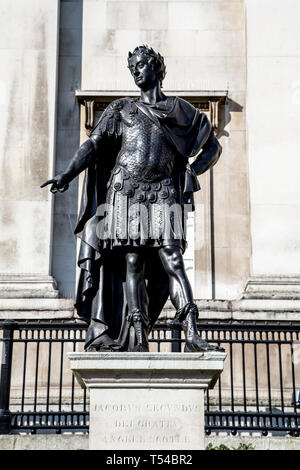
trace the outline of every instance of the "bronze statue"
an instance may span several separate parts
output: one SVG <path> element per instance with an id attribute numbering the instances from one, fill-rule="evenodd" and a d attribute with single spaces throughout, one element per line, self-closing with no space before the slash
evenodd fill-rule
<path id="1" fill-rule="evenodd" d="M 148 351 L 148 334 L 155 323 L 169 295 L 176 311 L 176 318 L 182 325 L 185 335 L 185 351 L 206 351 L 218 349 L 200 338 L 196 324 L 198 309 L 194 302 L 191 287 L 186 274 L 182 255 L 186 247 L 185 224 L 187 210 L 194 210 L 193 193 L 201 189 L 196 176 L 205 172 L 216 163 L 221 153 L 221 149 L 206 115 L 179 97 L 167 97 L 162 91 L 162 84 L 166 71 L 163 57 L 147 46 L 138 46 L 128 57 L 128 67 L 141 93 L 139 98 L 124 98 L 114 101 L 106 108 L 87 141 L 78 149 L 64 173 L 58 175 L 44 183 L 41 187 L 51 184 L 51 192 L 66 191 L 70 182 L 82 171 L 86 170 L 80 211 L 75 232 L 81 239 L 78 264 L 81 269 L 79 278 L 75 305 L 79 316 L 89 322 L 85 348 L 89 351 Z M 196 157 L 191 166 L 188 161 L 190 157 Z"/>

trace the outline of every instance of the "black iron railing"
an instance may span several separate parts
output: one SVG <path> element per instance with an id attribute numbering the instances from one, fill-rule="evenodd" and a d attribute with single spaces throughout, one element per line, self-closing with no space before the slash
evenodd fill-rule
<path id="1" fill-rule="evenodd" d="M 206 401 L 206 432 L 225 430 L 235 433 L 239 431 L 283 432 L 298 436 L 300 428 L 300 325 L 288 323 L 199 322 L 199 330 L 203 338 L 214 344 L 220 344 L 228 353 L 223 372 L 214 389 L 207 392 Z M 66 430 L 73 431 L 87 431 L 89 423 L 88 398 L 85 391 L 80 388 L 70 370 L 66 352 L 83 350 L 87 325 L 81 321 L 25 322 L 16 322 L 4 321 L 0 325 L 2 352 L 0 392 L 0 433 L 23 431 L 34 432 L 41 430 L 61 432 Z M 169 322 L 158 322 L 150 337 L 151 351 L 181 351 L 184 343 L 180 326 Z"/>

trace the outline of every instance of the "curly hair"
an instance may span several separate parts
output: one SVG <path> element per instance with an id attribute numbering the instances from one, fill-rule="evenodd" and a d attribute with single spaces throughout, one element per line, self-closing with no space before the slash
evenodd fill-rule
<path id="1" fill-rule="evenodd" d="M 161 86 L 166 74 L 166 67 L 164 63 L 164 57 L 159 53 L 154 51 L 152 47 L 150 47 L 147 45 L 141 45 L 143 46 L 138 46 L 134 49 L 132 53 L 130 51 L 128 54 L 128 68 L 130 68 L 130 61 L 133 57 L 135 55 L 139 53 L 142 54 L 147 57 L 153 61 L 155 69 L 156 69 L 158 78 Z"/>

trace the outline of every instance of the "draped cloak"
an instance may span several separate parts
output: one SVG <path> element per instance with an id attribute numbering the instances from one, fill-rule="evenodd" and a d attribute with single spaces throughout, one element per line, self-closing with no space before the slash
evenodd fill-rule
<path id="1" fill-rule="evenodd" d="M 75 230 L 75 234 L 81 239 L 78 263 L 80 270 L 77 287 L 75 307 L 80 318 L 88 322 L 93 319 L 109 327 L 109 333 L 112 338 L 118 339 L 127 311 L 125 288 L 125 258 L 117 249 L 101 250 L 97 236 L 97 225 L 101 218 L 96 209 L 105 202 L 107 182 L 113 169 L 120 146 L 117 139 L 103 139 L 101 154 L 86 170 L 83 186 L 80 210 Z M 174 183 L 181 205 L 189 203 L 194 211 L 194 204 L 193 193 L 200 189 L 196 174 L 188 163 L 188 158 L 197 156 L 212 133 L 211 125 L 206 115 L 181 98 L 177 97 L 173 99 L 168 98 L 167 104 L 147 105 L 136 99 L 128 98 L 114 101 L 104 112 L 96 126 L 96 130 L 104 126 L 107 134 L 121 134 L 120 129 L 123 118 L 126 122 L 127 115 L 120 113 L 120 109 L 130 106 L 131 112 L 142 112 L 156 125 L 161 129 L 167 139 L 178 155 L 174 176 Z M 157 319 L 169 295 L 168 279 L 156 250 L 150 248 L 152 254 L 146 258 L 145 277 L 147 292 L 149 298 L 148 311 L 151 329 Z"/>

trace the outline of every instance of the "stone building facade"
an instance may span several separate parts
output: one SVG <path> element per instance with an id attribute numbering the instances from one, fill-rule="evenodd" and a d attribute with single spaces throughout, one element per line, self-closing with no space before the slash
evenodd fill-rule
<path id="1" fill-rule="evenodd" d="M 300 55 L 299 0 L 121 0 L 2 0 L 0 7 L 0 61 L 3 72 L 0 78 L 0 148 L 1 170 L 0 193 L 0 320 L 75 319 L 74 303 L 77 245 L 73 232 L 76 222 L 81 192 L 82 176 L 72 182 L 67 192 L 54 196 L 46 189 L 40 190 L 40 184 L 63 170 L 105 106 L 115 97 L 138 95 L 127 67 L 127 52 L 140 44 L 148 44 L 164 56 L 168 68 L 163 90 L 167 95 L 181 95 L 208 114 L 223 148 L 220 160 L 213 170 L 199 177 L 202 190 L 196 194 L 196 212 L 189 220 L 189 247 L 185 254 L 186 266 L 200 310 L 200 318 L 211 320 L 300 322 L 300 196 L 298 148 L 300 144 Z M 243 384 L 240 348 L 232 349 L 235 374 L 235 390 L 242 403 Z M 251 351 L 245 347 L 249 406 L 254 396 L 255 382 Z M 22 385 L 22 364 L 16 360 L 12 378 L 13 393 L 12 403 L 19 401 Z M 28 407 L 33 403 L 35 352 L 29 353 L 28 390 Z M 278 365 L 270 370 L 274 400 L 280 401 Z M 224 398 L 230 400 L 230 372 L 225 369 L 222 379 Z M 48 351 L 44 348 L 45 368 L 38 369 L 41 388 L 46 387 Z M 285 398 L 291 402 L 291 382 L 288 374 L 283 377 Z M 291 363 L 290 348 L 282 348 L 282 362 Z M 267 396 L 268 380 L 262 372 L 262 396 Z M 174 317 L 174 310 L 168 302 L 162 316 Z M 53 352 L 53 364 L 59 363 L 61 353 L 58 347 Z M 265 351 L 258 347 L 257 354 L 264 369 Z M 278 350 L 270 348 L 270 357 L 277 361 Z M 54 378 L 56 394 L 59 387 L 58 369 Z M 19 345 L 15 350 L 15 357 L 24 353 Z M 65 379 L 66 388 L 71 384 L 71 373 Z"/>
<path id="2" fill-rule="evenodd" d="M 223 149 L 222 157 L 212 172 L 200 177 L 202 191 L 197 194 L 197 211 L 190 221 L 189 248 L 186 254 L 187 268 L 204 317 L 235 318 L 296 319 L 299 311 L 300 275 L 300 199 L 298 170 L 300 75 L 299 30 L 297 22 L 298 0 L 262 0 L 133 1 L 97 0 L 14 0 L 8 9 L 5 0 L 1 5 L 1 62 L 4 72 L 0 79 L 1 159 L 0 318 L 68 318 L 74 316 L 73 303 L 76 273 L 76 241 L 73 235 L 80 193 L 80 181 L 74 181 L 66 194 L 54 197 L 46 190 L 39 190 L 40 183 L 63 169 L 86 134 L 86 129 L 97 110 L 115 96 L 135 95 L 137 91 L 126 66 L 127 52 L 139 44 L 147 43 L 164 55 L 167 68 L 164 90 L 166 94 L 179 95 L 191 100 L 211 116 Z"/>
<path id="3" fill-rule="evenodd" d="M 300 198 L 298 147 L 300 143 L 300 64 L 298 15 L 300 8 L 298 0 L 160 0 L 155 2 L 146 0 L 13 0 L 3 0 L 0 7 L 0 60 L 3 72 L 0 78 L 0 149 L 1 167 L 0 196 L 0 319 L 76 319 L 73 303 L 76 279 L 76 240 L 73 233 L 79 205 L 82 177 L 72 182 L 67 192 L 53 196 L 47 189 L 41 190 L 40 184 L 63 170 L 77 148 L 87 137 L 88 130 L 105 105 L 115 97 L 138 95 L 127 67 L 126 54 L 137 45 L 147 43 L 164 56 L 167 68 L 163 91 L 168 95 L 179 95 L 192 102 L 209 115 L 223 148 L 222 156 L 212 171 L 200 177 L 201 191 L 196 194 L 196 211 L 189 221 L 189 247 L 185 255 L 187 268 L 202 319 L 274 321 L 300 321 Z M 162 315 L 173 318 L 174 310 L 168 303 Z M 15 369 L 13 383 L 20 388 L 20 371 Z M 234 359 L 238 376 L 240 353 L 236 350 Z M 230 377 L 224 373 L 223 388 L 229 387 Z M 253 371 L 248 374 L 250 389 L 254 385 Z M 281 359 L 291 360 L 287 349 Z M 278 374 L 274 371 L 273 384 L 278 383 Z"/>

